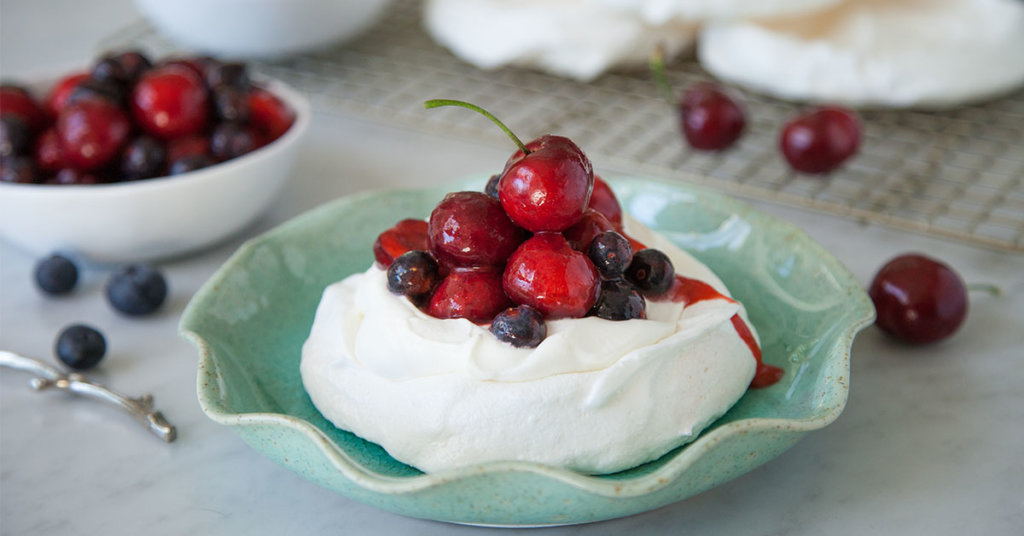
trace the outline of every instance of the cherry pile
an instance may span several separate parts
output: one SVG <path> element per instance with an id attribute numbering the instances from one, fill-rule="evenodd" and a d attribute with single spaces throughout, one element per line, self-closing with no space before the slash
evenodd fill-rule
<path id="1" fill-rule="evenodd" d="M 22 86 L 5 85 L 0 88 L 0 181 L 39 184 L 91 184 L 138 180 L 188 172 L 241 156 L 279 138 L 294 122 L 294 114 L 280 98 L 251 82 L 245 64 L 221 62 L 207 57 L 172 58 L 155 64 L 139 51 L 106 54 L 97 60 L 88 72 L 75 72 L 62 77 L 40 101 Z"/>
<path id="2" fill-rule="evenodd" d="M 428 101 L 427 106 L 457 105 L 473 109 L 493 119 L 520 147 L 507 161 L 501 174 L 493 176 L 482 192 L 468 191 L 449 193 L 432 211 L 427 221 L 406 219 L 380 234 L 373 247 L 376 260 L 386 270 L 389 291 L 408 298 L 429 315 L 439 318 L 464 318 L 479 324 L 490 324 L 490 330 L 498 339 L 519 347 L 536 347 L 546 336 L 545 320 L 593 316 L 611 320 L 646 319 L 645 297 L 664 295 L 672 286 L 675 271 L 666 255 L 655 249 L 632 250 L 636 244 L 622 233 L 622 209 L 608 185 L 594 174 L 588 157 L 569 139 L 548 134 L 525 144 L 486 111 L 460 101 Z"/>

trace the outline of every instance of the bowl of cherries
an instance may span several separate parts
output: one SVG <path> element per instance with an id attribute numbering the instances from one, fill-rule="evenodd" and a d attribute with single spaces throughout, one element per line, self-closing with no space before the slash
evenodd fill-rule
<path id="1" fill-rule="evenodd" d="M 302 135 L 308 128 L 311 112 L 303 96 L 276 80 L 251 79 L 246 65 L 201 57 L 182 57 L 153 62 L 138 50 L 104 54 L 88 69 L 21 84 L 4 84 L 0 93 L 0 238 L 37 256 L 61 249 L 98 262 L 120 262 L 172 257 L 208 246 L 242 230 L 268 208 L 289 176 Z"/>

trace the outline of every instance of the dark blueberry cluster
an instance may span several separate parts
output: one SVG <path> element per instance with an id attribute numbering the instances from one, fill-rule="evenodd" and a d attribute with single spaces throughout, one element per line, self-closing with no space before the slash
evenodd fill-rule
<path id="1" fill-rule="evenodd" d="M 588 249 L 588 256 L 603 278 L 599 296 L 590 314 L 608 320 L 646 319 L 646 302 L 644 295 L 659 295 L 670 290 L 674 277 L 674 269 L 668 257 L 659 250 L 648 248 L 634 253 L 629 240 L 620 233 L 610 230 L 598 234 L 592 241 Z"/>
<path id="2" fill-rule="evenodd" d="M 389 291 L 395 294 L 405 296 L 415 303 L 419 302 L 428 297 L 440 280 L 438 262 L 426 251 L 415 250 L 404 253 L 395 259 L 387 269 L 387 283 Z"/>

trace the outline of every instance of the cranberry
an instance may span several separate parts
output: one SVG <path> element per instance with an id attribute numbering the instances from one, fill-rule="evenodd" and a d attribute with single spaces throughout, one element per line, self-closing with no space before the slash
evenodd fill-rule
<path id="1" fill-rule="evenodd" d="M 506 292 L 516 303 L 528 305 L 537 309 L 547 318 L 577 318 L 586 315 L 596 301 L 600 288 L 600 277 L 595 267 L 584 254 L 573 249 L 560 233 L 539 233 L 522 243 L 509 259 L 504 274 L 504 287 Z"/>
<path id="2" fill-rule="evenodd" d="M 622 223 L 622 209 L 614 193 L 605 181 L 595 174 L 593 191 L 591 195 L 588 207 L 604 215 L 611 224 L 617 229 L 621 229 Z"/>
<path id="3" fill-rule="evenodd" d="M 0 157 L 22 156 L 28 153 L 32 145 L 32 134 L 26 122 L 21 116 L 12 114 L 0 116 Z"/>
<path id="4" fill-rule="evenodd" d="M 616 321 L 646 318 L 646 302 L 642 295 L 631 285 L 621 280 L 608 280 L 602 282 L 600 295 L 591 312 L 595 316 L 603 319 Z"/>
<path id="5" fill-rule="evenodd" d="M 175 66 L 167 66 L 148 71 L 142 76 L 135 86 L 131 100 L 133 114 L 137 123 L 148 133 L 165 140 L 198 133 L 206 127 L 208 114 L 208 100 L 206 90 L 201 79 L 187 68 Z"/>
<path id="6" fill-rule="evenodd" d="M 206 154 L 188 154 L 170 162 L 168 168 L 168 176 L 178 175 L 205 168 L 216 164 L 216 161 L 210 156 Z"/>
<path id="7" fill-rule="evenodd" d="M 0 89 L 0 116 L 11 114 L 19 115 L 32 132 L 40 132 L 45 126 L 47 121 L 45 112 L 27 90 L 19 86 L 5 84 Z"/>
<path id="8" fill-rule="evenodd" d="M 55 128 L 51 127 L 45 131 L 37 138 L 34 155 L 36 165 L 39 170 L 46 173 L 54 173 L 65 167 L 66 164 L 59 136 Z"/>
<path id="9" fill-rule="evenodd" d="M 238 157 L 252 151 L 257 146 L 253 133 L 246 127 L 238 123 L 229 122 L 220 124 L 215 127 L 210 138 L 210 151 L 215 158 L 222 161 Z"/>
<path id="10" fill-rule="evenodd" d="M 488 323 L 501 311 L 513 305 L 503 290 L 501 272 L 485 270 L 454 270 L 438 286 L 431 297 L 427 307 L 427 313 L 438 318 L 464 318 L 475 323 Z"/>
<path id="11" fill-rule="evenodd" d="M 499 201 L 480 192 L 465 191 L 448 194 L 430 214 L 428 231 L 430 250 L 439 261 L 448 266 L 499 266 L 504 264 L 508 257 L 528 235 L 514 224 L 505 213 Z"/>
<path id="12" fill-rule="evenodd" d="M 615 231 L 606 231 L 593 238 L 587 251 L 588 256 L 603 277 L 607 279 L 615 279 L 620 277 L 631 263 L 632 255 L 632 250 L 629 240 Z"/>
<path id="13" fill-rule="evenodd" d="M 177 160 L 185 156 L 208 154 L 210 151 L 210 139 L 205 135 L 196 135 L 186 136 L 170 140 L 167 144 L 167 160 L 172 161 Z"/>
<path id="14" fill-rule="evenodd" d="M 249 119 L 249 103 L 248 94 L 233 88 L 224 86 L 215 88 L 212 93 L 215 114 L 217 118 L 223 121 L 242 122 L 247 122 Z"/>
<path id="15" fill-rule="evenodd" d="M 63 108 L 74 90 L 84 81 L 89 78 L 89 73 L 79 72 L 67 76 L 63 78 L 55 84 L 47 95 L 45 103 L 47 111 L 52 117 L 56 117 Z"/>
<path id="16" fill-rule="evenodd" d="M 163 144 L 151 137 L 143 135 L 136 138 L 127 145 L 121 158 L 121 172 L 124 180 L 137 180 L 155 177 L 163 175 L 166 164 L 166 151 Z"/>
<path id="17" fill-rule="evenodd" d="M 563 232 L 571 247 L 577 251 L 586 252 L 595 237 L 604 232 L 614 230 L 614 226 L 603 214 L 592 209 L 587 209 L 578 222 Z"/>
<path id="18" fill-rule="evenodd" d="M 409 251 L 418 250 L 425 250 L 429 249 L 428 230 L 428 224 L 425 220 L 407 219 L 399 222 L 394 226 L 380 234 L 373 245 L 373 250 L 375 258 L 382 268 L 387 268 L 399 256 Z"/>
<path id="19" fill-rule="evenodd" d="M 80 101 L 69 105 L 62 110 L 57 120 L 56 129 L 60 139 L 64 156 L 70 165 L 81 170 L 91 170 L 99 168 L 112 160 L 119 152 L 131 130 L 131 125 L 125 114 L 116 106 L 105 100 L 94 99 Z"/>
<path id="20" fill-rule="evenodd" d="M 728 148 L 739 138 L 745 129 L 746 121 L 743 107 L 719 85 L 711 83 L 698 83 L 684 93 L 680 106 L 680 125 L 683 133 L 689 144 L 695 149 L 716 151 Z"/>
<path id="21" fill-rule="evenodd" d="M 294 112 L 279 98 L 265 89 L 254 87 L 249 94 L 250 121 L 266 138 L 268 142 L 277 139 L 290 128 L 295 119 Z"/>
<path id="22" fill-rule="evenodd" d="M 674 280 L 674 268 L 668 257 L 660 250 L 649 248 L 635 252 L 631 262 L 624 274 L 627 279 L 646 295 L 653 296 L 664 294 L 672 287 Z"/>
<path id="23" fill-rule="evenodd" d="M 0 157 L 0 182 L 13 183 L 30 184 L 36 182 L 36 170 L 31 158 L 14 156 L 12 157 Z"/>
<path id="24" fill-rule="evenodd" d="M 874 278 L 870 286 L 869 293 L 877 312 L 876 325 L 888 334 L 910 343 L 921 344 L 935 342 L 950 336 L 960 327 L 967 314 L 968 302 L 965 285 L 957 273 L 944 263 L 920 254 L 906 254 L 894 258 L 884 265 Z"/>
<path id="25" fill-rule="evenodd" d="M 437 261 L 428 252 L 416 250 L 404 253 L 394 260 L 387 270 L 387 282 L 388 288 L 392 293 L 408 297 L 415 302 L 429 295 L 440 279 Z"/>
<path id="26" fill-rule="evenodd" d="M 247 68 L 244 63 L 232 62 L 220 63 L 208 67 L 205 74 L 206 85 L 212 89 L 220 88 L 224 87 L 233 89 L 243 93 L 249 91 L 251 86 Z"/>
<path id="27" fill-rule="evenodd" d="M 506 342 L 517 348 L 536 348 L 547 336 L 547 327 L 541 313 L 529 306 L 521 305 L 520 306 L 506 309 L 493 318 L 489 330 L 499 341 Z"/>
<path id="28" fill-rule="evenodd" d="M 594 183 L 591 162 L 569 138 L 547 135 L 525 145 L 530 154 L 518 151 L 509 159 L 498 185 L 501 204 L 514 223 L 532 232 L 562 231 L 576 223 L 582 216 L 588 205 Z"/>
<path id="29" fill-rule="evenodd" d="M 825 107 L 798 116 L 785 125 L 780 135 L 780 147 L 787 162 L 796 171 L 811 174 L 824 174 L 833 171 L 856 152 L 860 144 L 861 129 L 859 121 L 854 112 L 840 107 Z"/>

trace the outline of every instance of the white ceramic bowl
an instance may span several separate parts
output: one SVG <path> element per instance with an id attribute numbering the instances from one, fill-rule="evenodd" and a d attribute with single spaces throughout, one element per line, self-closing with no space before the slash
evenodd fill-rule
<path id="1" fill-rule="evenodd" d="M 306 99 L 283 83 L 270 81 L 264 85 L 293 109 L 296 117 L 290 129 L 278 139 L 246 155 L 206 168 L 176 176 L 118 183 L 91 185 L 47 185 L 0 183 L 0 238 L 32 254 L 41 256 L 57 251 L 71 252 L 93 262 L 114 263 L 173 257 L 211 245 L 241 230 L 265 210 L 277 196 L 290 174 L 301 138 L 308 129 L 311 113 Z"/>
<path id="2" fill-rule="evenodd" d="M 154 25 L 171 38 L 188 47 L 220 56 L 245 57 L 275 57 L 322 48 L 354 37 L 377 20 L 391 0 L 135 0 L 137 7 Z"/>

